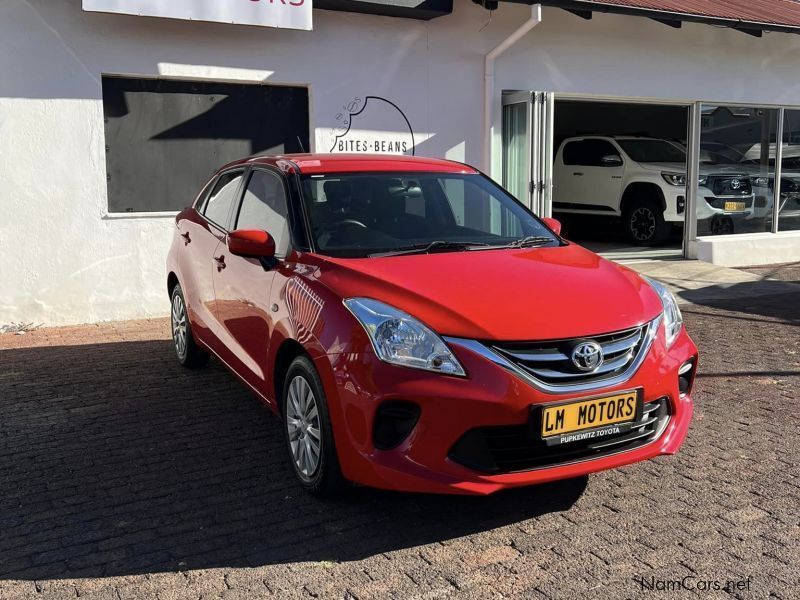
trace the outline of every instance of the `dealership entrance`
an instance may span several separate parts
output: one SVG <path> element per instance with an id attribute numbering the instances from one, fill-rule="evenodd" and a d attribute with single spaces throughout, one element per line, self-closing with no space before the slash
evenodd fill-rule
<path id="1" fill-rule="evenodd" d="M 555 216 L 563 223 L 565 236 L 576 242 L 614 259 L 682 257 L 686 197 L 687 149 L 689 114 L 689 105 L 621 99 L 601 99 L 583 96 L 530 92 L 514 92 L 503 95 L 503 183 L 521 199 L 528 197 L 537 214 Z M 526 187 L 527 176 L 532 183 Z"/>
<path id="2" fill-rule="evenodd" d="M 672 102 L 621 98 L 603 98 L 544 92 L 503 92 L 502 125 L 503 185 L 540 215 L 561 219 L 566 237 L 610 258 L 623 260 L 677 258 L 690 255 L 689 245 L 723 235 L 765 233 L 799 229 L 800 211 L 800 111 L 779 107 Z"/>

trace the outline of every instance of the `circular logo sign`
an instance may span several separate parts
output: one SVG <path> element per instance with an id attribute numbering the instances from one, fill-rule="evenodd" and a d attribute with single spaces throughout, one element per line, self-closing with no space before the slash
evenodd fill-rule
<path id="1" fill-rule="evenodd" d="M 736 190 L 740 189 L 741 185 L 741 181 L 738 179 L 733 179 L 730 184 L 732 189 Z"/>
<path id="2" fill-rule="evenodd" d="M 601 346 L 593 341 L 585 341 L 576 345 L 572 351 L 571 356 L 572 362 L 577 369 L 584 372 L 590 372 L 595 370 L 601 366 L 603 362 L 603 354 Z"/>

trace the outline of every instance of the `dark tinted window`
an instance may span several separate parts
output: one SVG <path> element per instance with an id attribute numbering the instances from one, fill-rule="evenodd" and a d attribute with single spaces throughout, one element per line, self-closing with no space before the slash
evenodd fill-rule
<path id="1" fill-rule="evenodd" d="M 250 178 L 241 205 L 235 227 L 237 229 L 258 229 L 266 231 L 272 236 L 275 241 L 277 254 L 284 255 L 289 245 L 289 236 L 287 200 L 283 180 L 275 173 L 266 171 L 254 170 Z"/>
<path id="2" fill-rule="evenodd" d="M 565 146 L 563 156 L 564 164 L 569 165 L 594 166 L 604 166 L 602 160 L 603 156 L 614 155 L 619 156 L 618 150 L 609 142 L 605 140 L 595 139 L 588 139 L 584 140 L 570 142 Z"/>
<path id="3" fill-rule="evenodd" d="M 232 205 L 236 198 L 236 193 L 239 187 L 242 175 L 242 171 L 236 171 L 223 174 L 218 179 L 205 201 L 201 211 L 209 220 L 227 229 L 228 217 Z"/>
<path id="4" fill-rule="evenodd" d="M 298 152 L 309 148 L 309 104 L 307 88 L 246 83 L 232 83 L 117 77 L 103 76 L 102 82 L 108 198 L 108 212 L 161 211 L 181 210 L 196 194 L 203 182 L 222 165 L 251 154 Z"/>

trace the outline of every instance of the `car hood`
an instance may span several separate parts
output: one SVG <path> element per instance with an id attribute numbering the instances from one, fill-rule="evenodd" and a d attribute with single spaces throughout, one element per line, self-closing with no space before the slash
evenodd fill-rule
<path id="1" fill-rule="evenodd" d="M 656 317 L 663 310 L 659 297 L 635 272 L 604 259 L 575 244 L 560 247 L 471 251 L 354 259 L 321 258 L 316 278 L 342 298 L 369 297 L 394 306 L 416 317 L 441 335 L 488 340 L 536 340 L 586 336 L 616 331 L 639 325 Z"/>
<path id="2" fill-rule="evenodd" d="M 698 171 L 702 175 L 713 175 L 717 174 L 746 176 L 758 171 L 757 166 L 755 169 L 737 165 L 705 165 L 701 164 Z M 639 163 L 642 168 L 652 171 L 666 172 L 686 174 L 686 165 L 683 163 Z"/>
<path id="3" fill-rule="evenodd" d="M 750 176 L 759 174 L 760 171 L 759 167 L 751 165 L 719 164 L 715 165 L 700 165 L 700 175 L 727 175 Z"/>
<path id="4" fill-rule="evenodd" d="M 679 162 L 649 162 L 647 163 L 638 163 L 643 169 L 654 171 L 661 171 L 675 173 L 686 173 L 686 167 L 685 163 Z"/>

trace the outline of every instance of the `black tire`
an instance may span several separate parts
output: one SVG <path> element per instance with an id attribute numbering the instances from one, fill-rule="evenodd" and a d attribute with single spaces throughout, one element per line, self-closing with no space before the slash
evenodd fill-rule
<path id="1" fill-rule="evenodd" d="M 669 236 L 671 227 L 664 219 L 663 209 L 657 201 L 650 199 L 633 199 L 626 207 L 623 217 L 625 231 L 631 241 L 637 246 L 656 246 L 662 244 Z"/>
<path id="2" fill-rule="evenodd" d="M 301 355 L 294 359 L 287 370 L 281 396 L 281 412 L 288 459 L 297 480 L 304 489 L 313 495 L 324 498 L 334 498 L 341 495 L 345 488 L 346 483 L 341 473 L 337 455 L 327 403 L 319 375 L 309 358 Z M 299 410 L 296 401 L 301 394 L 296 393 L 302 390 L 310 390 L 313 395 L 312 400 L 316 409 L 317 421 L 312 417 L 302 420 L 302 424 L 298 425 Z M 308 455 L 308 448 L 313 446 L 313 432 L 315 428 L 319 433 L 318 447 L 320 451 L 314 468 L 302 468 L 303 460 L 296 455 L 305 451 L 306 456 L 313 456 L 313 452 Z M 294 389 L 292 385 L 299 378 L 303 383 L 296 382 Z M 299 434 L 305 426 L 305 431 Z M 294 399 L 290 398 L 294 392 Z M 299 449 L 303 445 L 305 450 Z"/>
<path id="3" fill-rule="evenodd" d="M 710 229 L 712 235 L 726 235 L 733 234 L 735 230 L 733 219 L 731 217 L 723 215 L 715 215 L 712 219 Z"/>
<path id="4" fill-rule="evenodd" d="M 192 333 L 191 326 L 186 309 L 186 303 L 180 285 L 176 283 L 171 296 L 171 328 L 173 344 L 178 360 L 183 366 L 193 369 L 202 368 L 208 361 L 210 355 L 196 344 Z"/>

